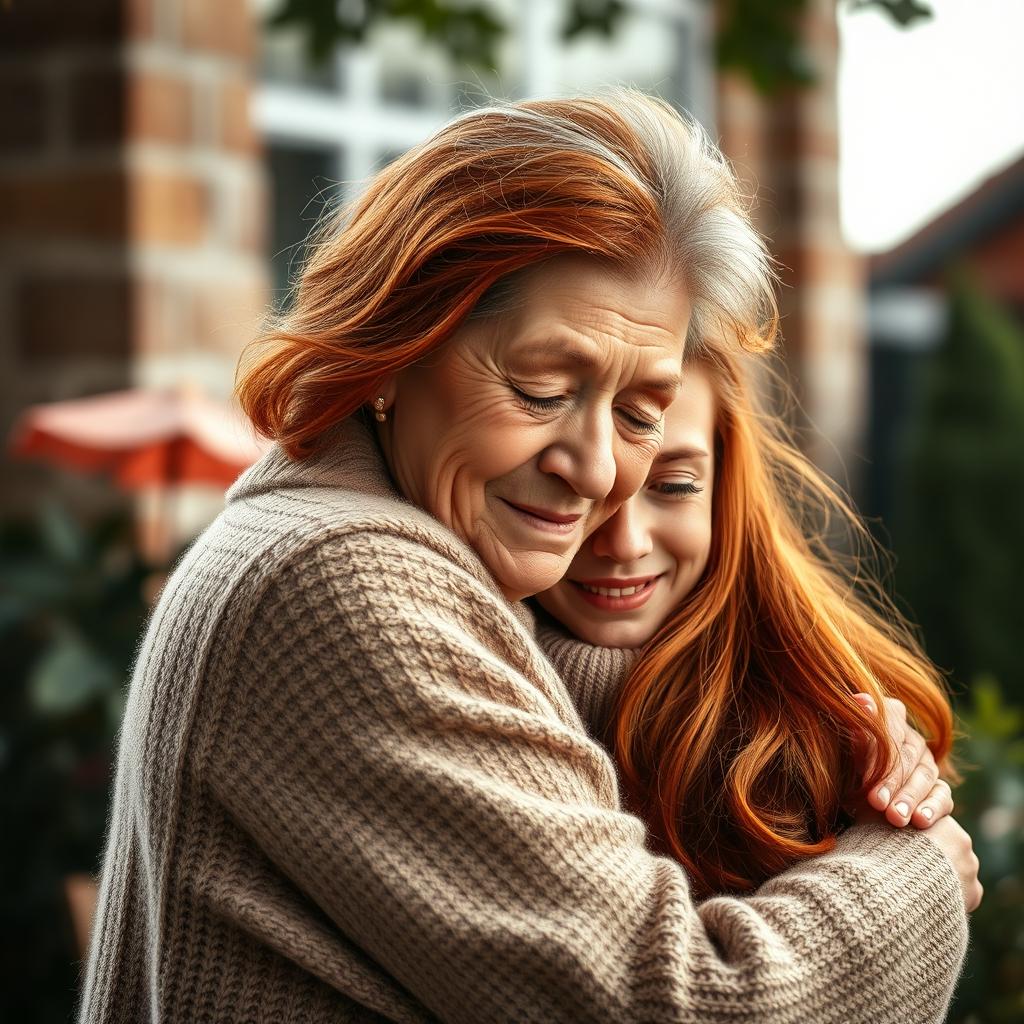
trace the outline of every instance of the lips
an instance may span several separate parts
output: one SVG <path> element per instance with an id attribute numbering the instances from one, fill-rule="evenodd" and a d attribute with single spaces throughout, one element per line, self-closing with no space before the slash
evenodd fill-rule
<path id="1" fill-rule="evenodd" d="M 592 606 L 606 612 L 620 612 L 634 610 L 646 604 L 653 594 L 663 574 L 629 578 L 601 578 L 569 581 L 581 598 Z"/>
<path id="2" fill-rule="evenodd" d="M 563 546 L 571 541 L 577 536 L 582 515 L 559 512 L 549 509 L 509 502 L 505 499 L 499 499 L 510 511 L 511 515 L 521 528 L 529 530 L 535 537 L 538 533 L 560 538 Z"/>
<path id="3" fill-rule="evenodd" d="M 513 508 L 539 519 L 562 525 L 570 525 L 576 522 L 581 518 L 581 514 L 570 514 L 560 513 L 540 507 L 531 506 L 502 499 L 507 504 Z"/>

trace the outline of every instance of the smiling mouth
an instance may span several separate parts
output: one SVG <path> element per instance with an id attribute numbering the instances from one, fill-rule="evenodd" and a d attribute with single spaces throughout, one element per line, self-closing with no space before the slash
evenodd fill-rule
<path id="1" fill-rule="evenodd" d="M 538 529 L 563 535 L 573 533 L 582 517 L 582 514 L 564 514 L 537 507 L 517 504 L 502 498 L 500 500 L 528 524 Z"/>
<path id="2" fill-rule="evenodd" d="M 602 610 L 611 612 L 632 610 L 646 604 L 664 573 L 658 575 L 618 580 L 613 578 L 583 581 L 579 580 L 568 580 L 587 603 Z"/>

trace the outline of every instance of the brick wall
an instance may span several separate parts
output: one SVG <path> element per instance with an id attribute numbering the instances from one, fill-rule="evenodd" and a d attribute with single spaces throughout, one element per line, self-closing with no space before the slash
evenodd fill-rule
<path id="1" fill-rule="evenodd" d="M 733 73 L 720 76 L 717 101 L 720 144 L 749 188 L 758 192 L 757 222 L 783 267 L 781 297 L 783 346 L 788 368 L 806 417 L 808 451 L 818 464 L 841 481 L 857 488 L 863 449 L 867 395 L 865 270 L 863 260 L 846 248 L 840 233 L 838 193 L 838 112 L 836 94 L 838 42 L 834 0 L 812 0 L 802 34 L 820 75 L 816 86 L 764 99 Z"/>
<path id="2" fill-rule="evenodd" d="M 20 408 L 28 403 L 77 396 L 132 385 L 163 386 L 191 380 L 213 394 L 229 395 L 237 356 L 257 328 L 269 297 L 264 241 L 267 210 L 265 173 L 259 143 L 249 117 L 256 30 L 247 0 L 92 0 L 87 4 L 34 0 L 0 8 L 0 82 L 3 98 L 0 147 L 0 425 L 5 435 Z M 24 504 L 55 480 L 37 467 L 4 465 L 17 482 L 4 503 Z"/>

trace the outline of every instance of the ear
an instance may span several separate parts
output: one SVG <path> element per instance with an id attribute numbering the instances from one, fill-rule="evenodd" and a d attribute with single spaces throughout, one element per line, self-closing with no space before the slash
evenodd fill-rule
<path id="1" fill-rule="evenodd" d="M 392 374 L 381 380 L 373 392 L 373 396 L 371 399 L 371 405 L 379 395 L 384 397 L 384 409 L 387 410 L 391 408 L 395 402 L 398 388 L 398 374 Z"/>

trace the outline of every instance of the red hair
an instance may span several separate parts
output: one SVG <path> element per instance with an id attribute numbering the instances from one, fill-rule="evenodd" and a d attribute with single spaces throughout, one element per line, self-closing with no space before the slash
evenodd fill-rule
<path id="1" fill-rule="evenodd" d="M 954 724 L 944 681 L 925 656 L 912 631 L 863 562 L 832 554 L 824 536 L 839 521 L 865 545 L 872 545 L 866 529 L 836 489 L 801 454 L 773 417 L 757 410 L 740 353 L 721 345 L 707 346 L 699 360 L 709 368 L 716 394 L 716 470 L 711 551 L 703 578 L 646 647 L 619 694 L 606 739 L 622 772 L 624 800 L 648 825 L 654 848 L 681 861 L 700 896 L 722 891 L 747 891 L 801 859 L 831 850 L 841 823 L 841 807 L 861 790 L 850 737 L 867 729 L 878 753 L 865 782 L 876 786 L 891 766 L 891 744 L 881 715 L 869 716 L 851 696 L 859 692 L 902 700 L 948 779 L 958 780 L 949 759 Z"/>
<path id="2" fill-rule="evenodd" d="M 318 226 L 299 280 L 294 306 L 256 340 L 238 384 L 240 403 L 261 434 L 277 439 L 292 458 L 308 456 L 326 430 L 372 400 L 383 379 L 443 345 L 496 281 L 561 253 L 585 253 L 635 274 L 668 267 L 682 273 L 693 298 L 692 339 L 712 325 L 753 350 L 771 345 L 777 322 L 770 258 L 752 227 L 734 175 L 699 126 L 662 102 L 626 89 L 606 98 L 525 102 L 467 113 L 385 168 L 356 203 Z"/>

